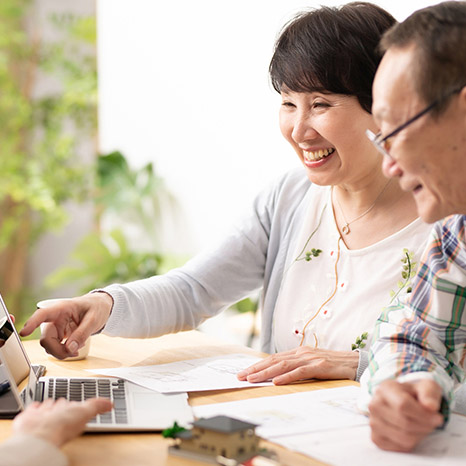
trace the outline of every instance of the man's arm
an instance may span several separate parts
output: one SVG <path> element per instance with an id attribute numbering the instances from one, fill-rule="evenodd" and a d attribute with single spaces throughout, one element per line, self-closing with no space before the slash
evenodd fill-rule
<path id="1" fill-rule="evenodd" d="M 368 407 L 370 415 L 374 441 L 381 447 L 386 449 L 408 451 L 437 426 L 437 413 L 441 408 L 446 419 L 448 415 L 448 406 L 452 398 L 454 386 L 465 380 L 464 364 L 466 352 L 466 254 L 464 216 L 453 216 L 434 226 L 433 239 L 425 254 L 413 286 L 413 292 L 406 302 L 386 309 L 377 322 L 374 342 L 371 348 L 369 367 L 361 381 L 363 389 L 373 399 Z M 392 414 L 398 413 L 397 422 L 403 427 L 391 431 L 387 410 L 391 410 Z M 396 442 L 400 431 L 413 440 L 404 446 Z M 426 404 L 424 395 L 426 391 L 442 395 L 436 396 Z M 410 416 L 408 412 L 416 412 L 416 416 Z"/>

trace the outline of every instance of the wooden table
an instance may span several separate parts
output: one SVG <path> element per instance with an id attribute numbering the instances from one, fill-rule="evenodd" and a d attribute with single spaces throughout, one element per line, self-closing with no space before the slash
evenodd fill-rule
<path id="1" fill-rule="evenodd" d="M 167 363 L 187 359 L 215 356 L 220 354 L 237 353 L 259 354 L 246 347 L 226 344 L 205 334 L 194 331 L 152 339 L 134 339 L 112 338 L 101 335 L 92 337 L 90 353 L 86 360 L 78 361 L 59 361 L 46 354 L 37 340 L 26 341 L 25 346 L 32 362 L 47 366 L 47 375 L 77 376 L 90 375 L 84 369 L 157 364 Z M 167 455 L 167 448 L 172 443 L 172 439 L 165 439 L 158 433 L 142 433 L 120 434 L 86 434 L 68 443 L 64 448 L 72 466 L 91 466 L 95 465 L 136 466 L 154 465 L 177 466 L 201 465 L 201 463 Z M 189 401 L 192 406 L 213 403 L 268 396 L 349 385 L 357 385 L 356 381 L 314 381 L 285 386 L 257 387 L 256 388 L 195 392 L 189 394 Z M 264 441 L 264 445 L 276 451 L 282 464 L 292 466 L 322 465 L 323 463 Z M 11 434 L 11 421 L 0 420 L 0 442 Z"/>

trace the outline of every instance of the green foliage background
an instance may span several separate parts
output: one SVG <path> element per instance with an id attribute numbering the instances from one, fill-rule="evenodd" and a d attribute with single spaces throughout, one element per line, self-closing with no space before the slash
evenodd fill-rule
<path id="1" fill-rule="evenodd" d="M 97 81 L 95 55 L 96 26 L 94 17 L 77 18 L 70 15 L 50 17 L 50 26 L 62 32 L 65 40 L 55 43 L 44 43 L 30 36 L 25 29 L 25 18 L 28 13 L 31 2 L 27 0 L 3 0 L 0 4 L 0 137 L 2 144 L 0 163 L 0 202 L 10 199 L 14 204 L 17 215 L 10 215 L 2 224 L 0 235 L 0 249 L 8 244 L 17 227 L 21 214 L 28 211 L 34 214 L 32 239 L 36 240 L 45 230 L 62 227 L 66 219 L 63 203 L 69 199 L 83 199 L 89 187 L 89 180 L 86 174 L 86 169 L 75 154 L 78 137 L 83 136 L 95 136 L 97 116 Z M 58 83 L 60 90 L 35 96 L 35 86 L 40 75 L 50 77 Z"/>
<path id="2" fill-rule="evenodd" d="M 69 14 L 49 16 L 47 27 L 53 29 L 57 41 L 46 41 L 34 18 L 34 3 L 29 0 L 1 0 L 0 5 L 0 135 L 1 145 L 0 168 L 0 289 L 13 313 L 20 317 L 23 308 L 28 308 L 33 292 L 25 287 L 25 278 L 27 258 L 38 240 L 45 232 L 62 228 L 68 219 L 64 206 L 67 201 L 85 199 L 88 195 L 92 182 L 88 169 L 77 155 L 79 138 L 95 138 L 97 117 L 97 80 L 95 47 L 96 35 L 96 17 L 79 17 Z M 54 85 L 38 87 L 38 82 L 45 81 Z"/>
<path id="3" fill-rule="evenodd" d="M 100 218 L 107 214 L 118 218 L 118 225 L 110 230 L 102 228 L 86 235 L 73 251 L 70 261 L 47 278 L 46 284 L 52 288 L 71 282 L 79 285 L 81 293 L 85 293 L 94 288 L 117 282 L 121 283 L 144 278 L 163 273 L 172 268 L 181 265 L 188 257 L 162 252 L 160 245 L 158 230 L 163 223 L 165 209 L 175 211 L 179 208 L 176 200 L 166 187 L 164 181 L 155 173 L 153 165 L 149 163 L 138 169 L 131 168 L 122 153 L 116 151 L 98 157 L 94 168 L 96 190 L 94 196 L 94 201 Z M 142 249 L 124 232 L 123 227 L 130 225 L 143 233 L 151 244 L 147 250 Z"/>

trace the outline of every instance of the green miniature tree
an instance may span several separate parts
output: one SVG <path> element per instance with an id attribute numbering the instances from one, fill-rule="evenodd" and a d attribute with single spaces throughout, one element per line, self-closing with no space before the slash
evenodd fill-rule
<path id="1" fill-rule="evenodd" d="M 176 438 L 178 433 L 188 430 L 183 427 L 178 425 L 176 421 L 175 421 L 172 427 L 163 430 L 161 435 L 165 438 Z"/>

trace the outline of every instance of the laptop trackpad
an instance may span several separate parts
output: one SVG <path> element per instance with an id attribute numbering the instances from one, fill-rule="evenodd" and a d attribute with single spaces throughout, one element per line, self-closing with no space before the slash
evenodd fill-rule
<path id="1" fill-rule="evenodd" d="M 165 395 L 130 383 L 129 397 L 130 411 L 133 418 L 131 423 L 146 425 L 146 424 L 157 425 L 162 429 L 172 426 L 175 421 L 180 425 L 186 426 L 193 421 L 192 409 L 188 403 L 186 393 Z"/>

